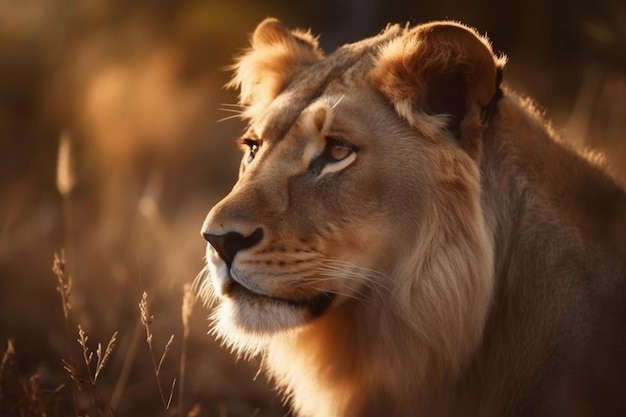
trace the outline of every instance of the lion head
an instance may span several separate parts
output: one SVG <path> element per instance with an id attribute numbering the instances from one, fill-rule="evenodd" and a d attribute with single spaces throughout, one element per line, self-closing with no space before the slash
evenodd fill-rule
<path id="1" fill-rule="evenodd" d="M 461 369 L 482 336 L 493 286 L 493 239 L 481 205 L 479 164 L 484 124 L 499 96 L 499 74 L 505 60 L 494 55 L 488 42 L 466 26 L 449 22 L 438 22 L 411 28 L 390 26 L 376 37 L 342 47 L 326 57 L 310 32 L 288 30 L 274 18 L 260 23 L 251 39 L 251 47 L 237 60 L 232 86 L 238 87 L 248 126 L 240 140 L 243 155 L 239 178 L 232 191 L 209 212 L 201 231 L 209 243 L 206 254 L 208 278 L 201 282 L 200 293 L 208 300 L 216 299 L 215 326 L 217 335 L 240 354 L 262 354 L 270 371 L 303 415 L 349 415 L 373 400 L 366 398 L 368 392 L 404 391 L 407 398 L 417 385 L 454 375 Z M 307 391 L 318 390 L 321 396 L 307 401 Z"/>

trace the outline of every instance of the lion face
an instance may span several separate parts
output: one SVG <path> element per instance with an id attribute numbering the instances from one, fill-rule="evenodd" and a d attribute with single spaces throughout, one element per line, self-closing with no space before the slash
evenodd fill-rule
<path id="1" fill-rule="evenodd" d="M 403 315 L 419 315 L 410 319 L 431 327 L 430 315 L 445 315 L 446 303 L 432 296 L 434 290 L 455 302 L 453 315 L 470 316 L 456 304 L 465 296 L 473 298 L 480 287 L 480 301 L 489 296 L 491 282 L 484 279 L 490 266 L 473 261 L 489 252 L 480 210 L 478 163 L 481 107 L 485 106 L 496 90 L 496 60 L 472 32 L 457 25 L 432 26 L 408 33 L 393 25 L 376 37 L 345 46 L 325 58 L 308 32 L 288 31 L 271 18 L 259 25 L 252 38 L 252 47 L 237 63 L 233 84 L 239 87 L 249 126 L 240 141 L 244 153 L 238 181 L 230 193 L 209 212 L 201 232 L 209 243 L 206 255 L 209 280 L 202 281 L 201 292 L 206 299 L 216 297 L 219 303 L 216 313 L 217 332 L 238 349 L 255 351 L 261 341 L 275 334 L 312 324 L 316 319 L 352 305 L 385 305 Z M 466 37 L 476 38 L 475 53 L 441 55 L 438 43 L 448 44 L 457 36 L 463 49 Z M 468 80 L 481 81 L 471 68 L 485 66 L 476 70 L 486 81 L 470 87 Z M 475 337 L 479 327 L 472 324 L 462 331 Z M 444 79 L 435 78 L 441 65 L 448 65 Z M 476 323 L 485 315 L 482 307 L 476 310 Z M 451 95 L 448 86 L 461 93 L 460 97 Z M 460 274 L 466 282 L 453 281 Z M 458 57 L 471 61 L 455 62 Z"/>
<path id="2" fill-rule="evenodd" d="M 335 304 L 364 297 L 380 296 L 391 290 L 386 278 L 392 275 L 396 258 L 417 234 L 433 183 L 430 155 L 435 153 L 436 144 L 418 138 L 405 126 L 379 93 L 365 84 L 355 90 L 353 85 L 338 83 L 304 109 L 283 137 L 276 137 L 267 128 L 283 109 L 271 109 L 248 129 L 241 140 L 244 152 L 239 180 L 229 195 L 210 211 L 202 230 L 209 243 L 206 256 L 213 286 L 229 322 L 250 332 L 276 331 L 304 324 L 327 312 Z"/>

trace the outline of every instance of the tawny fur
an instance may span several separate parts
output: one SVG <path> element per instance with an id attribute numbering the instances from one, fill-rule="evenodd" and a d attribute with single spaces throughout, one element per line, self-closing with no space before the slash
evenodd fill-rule
<path id="1" fill-rule="evenodd" d="M 236 353 L 246 356 L 261 355 L 265 369 L 301 417 L 389 416 L 619 416 L 626 408 L 622 395 L 626 387 L 626 193 L 602 169 L 559 141 L 531 104 L 498 83 L 505 59 L 494 54 L 488 41 L 463 25 L 444 21 L 405 29 L 393 25 L 377 36 L 342 48 L 326 58 L 309 32 L 289 31 L 273 18 L 260 24 L 252 38 L 252 47 L 239 59 L 232 85 L 239 87 L 250 125 L 244 136 L 250 149 L 243 158 L 240 178 L 230 194 L 210 211 L 202 231 L 211 244 L 207 251 L 209 276 L 199 283 L 202 296 L 217 301 L 214 317 L 216 335 Z M 262 229 L 262 237 L 228 255 L 221 238 L 235 232 L 247 238 Z M 330 145 L 350 150 L 350 158 L 335 161 L 326 154 Z M 307 302 L 332 293 L 333 303 L 319 311 Z"/>

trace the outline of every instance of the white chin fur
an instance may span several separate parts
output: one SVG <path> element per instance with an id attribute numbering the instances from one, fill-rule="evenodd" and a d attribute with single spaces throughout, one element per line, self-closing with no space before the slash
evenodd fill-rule
<path id="1" fill-rule="evenodd" d="M 230 328 L 235 327 L 250 335 L 255 335 L 270 334 L 294 328 L 306 323 L 306 313 L 304 308 L 289 305 L 285 303 L 271 301 L 271 300 L 260 302 L 256 300 L 252 302 L 246 301 L 236 301 L 230 298 L 220 298 L 219 321 L 224 323 Z"/>
<path id="2" fill-rule="evenodd" d="M 290 332 L 306 323 L 306 313 L 303 309 L 278 302 L 262 302 L 254 301 L 254 303 L 237 301 L 227 297 L 220 297 L 218 306 L 213 317 L 215 321 L 213 331 L 227 346 L 241 354 L 256 355 L 267 343 L 272 336 L 278 333 Z"/>

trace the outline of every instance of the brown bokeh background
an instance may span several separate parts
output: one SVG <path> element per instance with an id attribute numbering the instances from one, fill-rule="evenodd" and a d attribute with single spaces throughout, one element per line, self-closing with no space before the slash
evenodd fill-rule
<path id="1" fill-rule="evenodd" d="M 461 21 L 490 36 L 495 50 L 510 56 L 504 80 L 522 94 L 531 95 L 567 140 L 606 152 L 607 159 L 618 178 L 626 177 L 626 8 L 622 0 L 527 1 L 505 4 L 496 0 L 419 2 L 388 0 L 320 0 L 315 2 L 232 0 L 0 0 L 0 355 L 11 339 L 15 349 L 1 374 L 0 415 L 76 416 L 71 381 L 60 360 L 69 358 L 63 311 L 52 266 L 53 255 L 64 249 L 73 284 L 71 350 L 80 355 L 76 324 L 86 329 L 91 350 L 118 330 L 117 345 L 96 386 L 103 404 L 112 402 L 117 416 L 164 415 L 137 304 L 146 290 L 155 319 L 151 325 L 155 353 L 159 358 L 171 334 L 175 337 L 159 375 L 166 392 L 178 374 L 182 348 L 181 307 L 184 283 L 191 283 L 203 264 L 204 243 L 199 234 L 200 225 L 211 206 L 230 189 L 236 178 L 239 154 L 232 142 L 244 125 L 237 119 L 219 120 L 231 115 L 219 109 L 236 102 L 236 92 L 222 89 L 231 74 L 224 69 L 247 43 L 247 35 L 263 17 L 276 16 L 292 27 L 312 28 L 325 50 L 377 33 L 389 22 L 420 22 L 447 18 Z M 254 377 L 259 364 L 236 361 L 207 334 L 207 310 L 196 304 L 192 317 L 182 403 L 175 388 L 169 415 L 234 416 L 282 416 L 287 412 L 262 376 Z M 56 185 L 60 142 L 69 150 L 61 171 L 70 178 L 64 197 Z M 79 415 L 109 415 L 84 392 L 79 397 Z M 40 391 L 34 393 L 30 379 L 34 376 Z"/>

